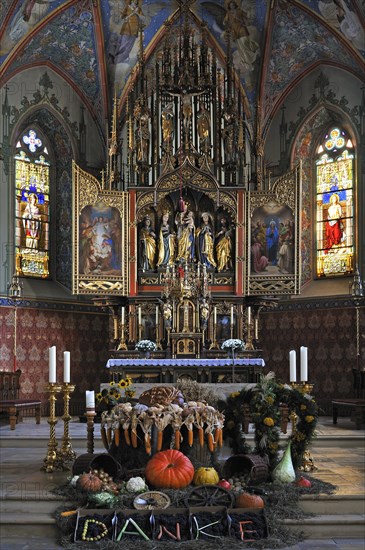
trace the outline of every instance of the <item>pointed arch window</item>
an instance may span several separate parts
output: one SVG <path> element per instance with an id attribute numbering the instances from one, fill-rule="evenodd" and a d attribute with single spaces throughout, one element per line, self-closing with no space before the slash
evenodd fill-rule
<path id="1" fill-rule="evenodd" d="M 354 149 L 350 136 L 341 127 L 333 127 L 325 136 L 317 151 L 316 170 L 316 223 L 317 265 L 317 277 L 347 274 L 353 271 L 354 243 L 354 214 L 353 210 L 354 184 Z"/>
<path id="2" fill-rule="evenodd" d="M 49 213 L 50 191 L 50 165 L 48 152 L 43 139 L 33 128 L 29 128 L 21 136 L 16 145 L 15 166 L 15 239 L 16 271 L 17 275 L 36 278 L 49 278 L 49 259 L 50 239 L 49 230 L 50 224 Z"/>

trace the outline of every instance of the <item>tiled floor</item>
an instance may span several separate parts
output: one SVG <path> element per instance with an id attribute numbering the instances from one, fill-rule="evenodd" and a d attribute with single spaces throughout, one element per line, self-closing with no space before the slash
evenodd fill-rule
<path id="1" fill-rule="evenodd" d="M 47 453 L 49 430 L 48 422 L 43 418 L 40 425 L 36 425 L 34 419 L 28 418 L 22 423 L 18 424 L 15 431 L 10 431 L 8 424 L 2 420 L 0 427 L 0 453 L 1 473 L 0 500 L 17 498 L 36 500 L 43 503 L 52 498 L 51 489 L 61 484 L 69 474 L 68 472 L 56 472 L 49 474 L 39 470 Z M 333 426 L 331 418 L 321 418 L 317 431 L 318 435 L 310 451 L 317 469 L 309 474 L 337 486 L 337 495 L 365 495 L 365 430 L 354 430 L 354 424 L 347 419 L 340 418 L 338 425 Z M 328 549 L 345 550 L 350 549 L 365 550 L 365 534 L 363 539 L 351 539 L 307 540 L 287 550 L 324 550 Z M 0 550 L 36 550 L 40 549 L 55 550 L 61 547 L 50 540 L 35 537 L 33 541 L 29 539 L 15 543 L 8 540 L 0 540 Z M 79 423 L 76 419 L 70 423 L 71 440 L 75 451 L 79 454 L 86 452 L 86 424 Z M 95 424 L 95 450 L 102 452 L 103 448 L 99 433 L 99 426 Z M 56 436 L 59 442 L 62 440 L 63 430 L 62 422 L 58 422 Z"/>

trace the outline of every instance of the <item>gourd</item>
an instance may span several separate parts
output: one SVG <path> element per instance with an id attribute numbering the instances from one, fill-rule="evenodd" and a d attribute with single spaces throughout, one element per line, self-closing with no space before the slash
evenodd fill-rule
<path id="1" fill-rule="evenodd" d="M 281 460 L 277 465 L 272 472 L 272 480 L 283 483 L 290 483 L 295 482 L 296 476 L 291 457 L 291 443 L 289 440 L 287 447 Z"/>
<path id="2" fill-rule="evenodd" d="M 77 481 L 77 488 L 85 492 L 96 493 L 102 490 L 103 485 L 103 481 L 96 475 L 92 472 L 84 473 L 84 474 L 80 475 Z"/>
<path id="3" fill-rule="evenodd" d="M 148 483 L 157 488 L 161 488 L 182 489 L 188 486 L 191 482 L 194 476 L 194 467 L 189 458 L 179 451 L 174 449 L 157 452 L 147 463 L 145 471 L 145 476 Z"/>
<path id="4" fill-rule="evenodd" d="M 194 475 L 193 484 L 196 485 L 205 485 L 209 484 L 213 485 L 219 483 L 219 474 L 214 468 L 210 467 L 201 467 L 196 470 Z"/>
<path id="5" fill-rule="evenodd" d="M 243 492 L 236 495 L 235 506 L 237 508 L 245 508 L 262 509 L 265 505 L 263 500 L 260 496 L 253 494 Z"/>

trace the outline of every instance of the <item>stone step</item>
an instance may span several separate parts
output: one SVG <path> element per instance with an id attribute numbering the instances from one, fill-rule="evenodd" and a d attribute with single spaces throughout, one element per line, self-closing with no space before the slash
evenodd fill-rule
<path id="1" fill-rule="evenodd" d="M 290 529 L 302 531 L 307 539 L 331 539 L 336 538 L 351 539 L 363 539 L 365 531 L 365 516 L 361 514 L 351 514 L 337 515 L 323 514 L 312 517 L 298 520 L 288 519 L 282 521 L 283 524 Z"/>

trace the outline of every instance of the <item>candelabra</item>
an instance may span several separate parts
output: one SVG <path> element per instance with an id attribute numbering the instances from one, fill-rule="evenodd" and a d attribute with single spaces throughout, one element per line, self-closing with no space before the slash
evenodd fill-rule
<path id="1" fill-rule="evenodd" d="M 58 470 L 63 469 L 62 464 L 60 463 L 57 451 L 57 443 L 55 435 L 55 427 L 57 423 L 57 419 L 55 413 L 56 394 L 61 391 L 61 385 L 54 383 L 49 383 L 46 387 L 46 391 L 49 392 L 49 397 L 50 411 L 48 421 L 50 428 L 50 435 L 48 443 L 48 449 L 47 454 L 43 462 L 42 470 L 44 470 L 48 473 Z"/>
<path id="2" fill-rule="evenodd" d="M 75 385 L 65 383 L 60 387 L 63 393 L 64 409 L 64 413 L 62 419 L 64 423 L 64 430 L 61 448 L 58 452 L 58 457 L 60 462 L 65 466 L 69 462 L 74 461 L 76 457 L 76 452 L 72 449 L 71 440 L 69 433 L 69 423 L 72 418 L 69 413 L 69 403 L 71 398 L 71 394 L 75 389 Z"/>
<path id="3" fill-rule="evenodd" d="M 96 415 L 95 409 L 87 409 L 86 411 L 87 427 L 87 453 L 93 454 L 94 452 L 94 419 Z"/>
<path id="4" fill-rule="evenodd" d="M 159 333 L 159 325 L 157 321 L 156 326 L 156 342 L 157 350 L 162 350 L 162 348 Z"/>
<path id="5" fill-rule="evenodd" d="M 314 466 L 314 461 L 309 450 L 307 448 L 303 453 L 301 465 L 299 466 L 299 470 L 309 472 L 317 469 L 315 465 Z M 304 394 L 310 395 L 313 389 L 314 385 L 307 382 L 302 382 L 298 383 L 294 382 L 291 382 L 292 387 L 297 390 Z M 296 434 L 296 425 L 298 416 L 293 409 L 290 414 L 290 419 L 292 427 L 292 434 Z"/>
<path id="6" fill-rule="evenodd" d="M 121 336 L 119 344 L 117 349 L 120 350 L 126 350 L 128 349 L 126 344 L 125 337 L 125 323 L 121 324 Z"/>

